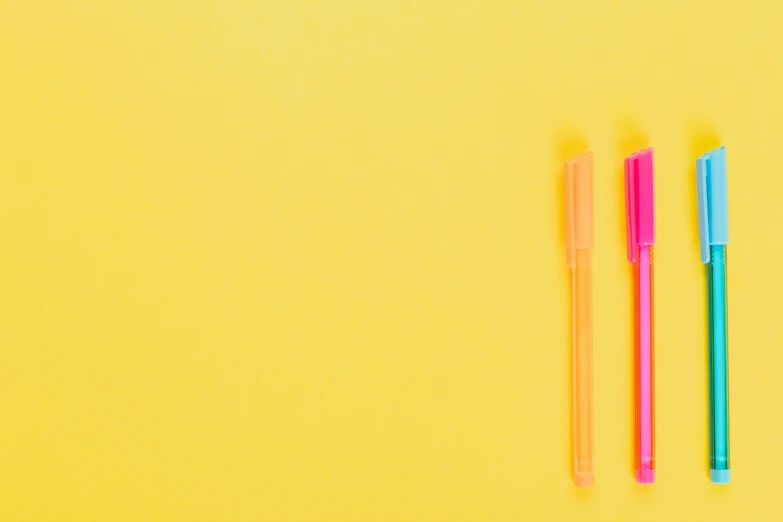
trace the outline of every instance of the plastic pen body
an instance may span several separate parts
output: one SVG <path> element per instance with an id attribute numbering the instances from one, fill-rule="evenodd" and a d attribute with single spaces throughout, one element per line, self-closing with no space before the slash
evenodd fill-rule
<path id="1" fill-rule="evenodd" d="M 708 296 L 708 364 L 710 423 L 710 474 L 712 481 L 720 483 L 728 481 L 730 467 L 729 444 L 728 365 L 727 316 L 726 266 L 726 247 L 722 245 L 710 246 L 710 262 L 706 265 Z"/>
<path id="2" fill-rule="evenodd" d="M 638 262 L 634 263 L 635 293 L 635 337 L 636 341 L 635 354 L 635 469 L 636 480 L 640 483 L 650 483 L 655 481 L 654 399 L 654 348 L 653 325 L 653 267 L 651 246 L 640 246 L 638 252 Z"/>
<path id="3" fill-rule="evenodd" d="M 634 266 L 634 316 L 635 344 L 634 348 L 635 370 L 635 456 L 634 460 L 635 476 L 638 483 L 647 484 L 654 483 L 656 476 L 655 441 L 654 354 L 653 245 L 655 241 L 654 212 L 653 149 L 645 149 L 625 159 L 626 210 L 628 249 L 628 259 Z"/>
<path id="4" fill-rule="evenodd" d="M 708 303 L 708 380 L 709 396 L 710 480 L 718 485 L 730 483 L 728 365 L 728 325 L 726 252 L 728 241 L 728 219 L 726 149 L 721 147 L 699 157 L 696 162 L 697 197 L 701 262 L 706 264 Z"/>
<path id="5" fill-rule="evenodd" d="M 593 228 L 593 157 L 590 152 L 564 163 L 564 195 L 566 254 L 567 265 L 571 270 L 572 313 L 573 408 L 573 432 L 574 484 L 579 487 L 592 487 L 595 481 L 593 423 L 593 334 L 592 299 L 592 249 L 594 245 Z"/>
<path id="6" fill-rule="evenodd" d="M 572 287 L 573 383 L 573 409 L 574 479 L 578 486 L 588 487 L 594 484 L 594 478 L 593 381 L 592 273 L 591 249 L 577 249 L 576 254 L 576 265 L 571 269 Z"/>

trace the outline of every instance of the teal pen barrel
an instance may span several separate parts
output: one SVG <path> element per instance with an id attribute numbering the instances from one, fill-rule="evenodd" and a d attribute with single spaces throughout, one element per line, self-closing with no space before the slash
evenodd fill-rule
<path id="1" fill-rule="evenodd" d="M 710 249 L 710 261 L 707 265 L 709 320 L 709 390 L 710 412 L 710 477 L 712 482 L 721 484 L 728 483 L 730 479 L 728 382 L 727 296 L 726 279 L 726 245 L 712 245 Z"/>

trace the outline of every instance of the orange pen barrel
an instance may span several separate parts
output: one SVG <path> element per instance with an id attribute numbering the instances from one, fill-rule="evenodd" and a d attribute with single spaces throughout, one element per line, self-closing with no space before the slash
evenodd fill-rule
<path id="1" fill-rule="evenodd" d="M 591 252 L 594 244 L 593 223 L 593 153 L 586 153 L 565 163 L 564 170 L 566 242 L 567 265 L 571 268 L 572 274 L 573 404 L 574 484 L 579 487 L 593 487 L 595 479 L 594 462 L 593 409 L 593 329 L 592 306 L 592 269 Z"/>
<path id="2" fill-rule="evenodd" d="M 593 345 L 592 285 L 591 249 L 579 249 L 576 255 L 576 265 L 572 270 L 572 296 L 573 362 L 573 380 L 574 406 L 573 410 L 574 436 L 574 480 L 576 485 L 582 487 L 591 487 L 594 483 L 593 381 Z"/>

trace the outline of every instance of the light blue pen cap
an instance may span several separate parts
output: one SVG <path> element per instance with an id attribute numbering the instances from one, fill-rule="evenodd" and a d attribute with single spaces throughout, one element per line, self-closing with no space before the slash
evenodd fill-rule
<path id="1" fill-rule="evenodd" d="M 703 155 L 696 160 L 696 167 L 698 210 L 701 261 L 707 264 L 710 260 L 710 245 L 726 245 L 728 241 L 728 214 L 726 164 L 726 152 L 725 147 L 720 147 Z"/>

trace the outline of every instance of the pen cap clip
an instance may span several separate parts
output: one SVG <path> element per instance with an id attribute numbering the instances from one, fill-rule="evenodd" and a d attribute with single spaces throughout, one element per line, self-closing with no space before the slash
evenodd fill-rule
<path id="1" fill-rule="evenodd" d="M 710 260 L 710 245 L 724 245 L 728 243 L 728 218 L 726 160 L 726 152 L 725 147 L 721 147 L 705 154 L 696 160 L 696 170 L 698 213 L 700 248 L 701 261 L 707 264 Z"/>
<path id="2" fill-rule="evenodd" d="M 593 207 L 593 152 L 587 152 L 568 161 L 564 165 L 564 195 L 566 251 L 566 259 L 568 267 L 574 267 L 576 263 L 576 250 L 593 248 L 594 244 Z"/>
<path id="3" fill-rule="evenodd" d="M 626 204 L 627 252 L 629 262 L 637 262 L 637 247 L 644 245 L 653 245 L 655 241 L 654 210 L 654 184 L 653 149 L 649 148 L 633 154 L 625 159 L 625 182 Z"/>

